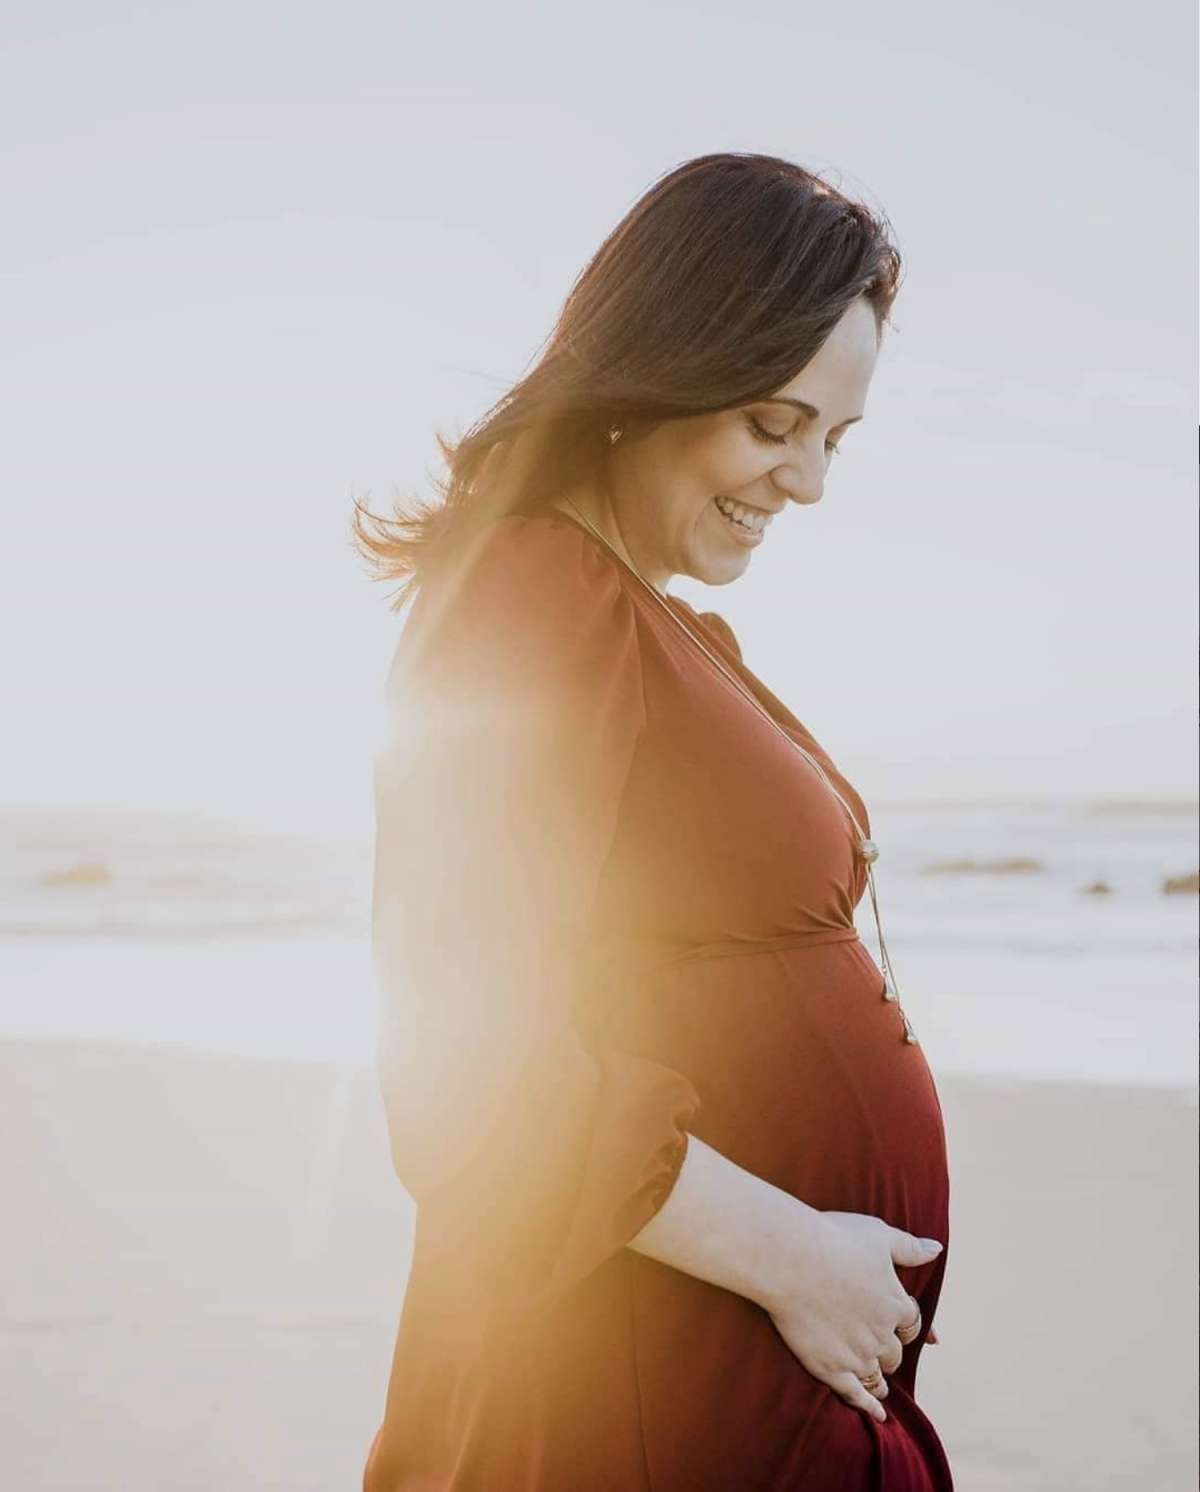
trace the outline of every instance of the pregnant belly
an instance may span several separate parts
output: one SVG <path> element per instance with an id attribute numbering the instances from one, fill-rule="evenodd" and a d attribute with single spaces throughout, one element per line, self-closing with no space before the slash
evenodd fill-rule
<path id="1" fill-rule="evenodd" d="M 694 1082 L 702 1104 L 691 1131 L 739 1164 L 818 1208 L 871 1212 L 900 1227 L 944 1238 L 948 1188 L 942 1111 L 922 1046 L 906 1043 L 897 1004 L 882 999 L 883 977 L 860 939 L 814 946 L 779 947 L 677 961 L 645 976 L 609 1029 L 607 1038 L 678 1069 Z"/>
<path id="2" fill-rule="evenodd" d="M 702 1099 L 691 1131 L 740 1165 L 820 1209 L 870 1213 L 911 1232 L 948 1241 L 948 1182 L 941 1108 L 922 1048 L 905 1042 L 897 1005 L 882 999 L 883 977 L 860 940 L 813 947 L 772 949 L 680 962 L 659 971 L 638 992 L 637 1049 L 688 1074 Z M 806 1371 L 760 1305 L 628 1250 L 635 1341 L 652 1486 L 688 1485 L 689 1468 L 706 1465 L 704 1486 L 827 1488 L 867 1486 L 873 1457 L 941 1460 L 936 1438 L 913 1397 L 920 1341 L 909 1348 L 889 1401 L 890 1422 L 877 1428 Z M 927 1326 L 933 1319 L 946 1253 L 929 1266 L 896 1269 L 903 1285 L 921 1301 Z M 896 1486 L 940 1486 L 923 1468 L 910 1481 L 898 1476 Z"/>

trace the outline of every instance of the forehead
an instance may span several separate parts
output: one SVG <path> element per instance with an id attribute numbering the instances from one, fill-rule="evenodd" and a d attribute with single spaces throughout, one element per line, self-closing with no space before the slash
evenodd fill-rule
<path id="1" fill-rule="evenodd" d="M 867 302 L 860 299 L 848 309 L 813 358 L 789 381 L 773 392 L 773 397 L 798 400 L 822 408 L 833 399 L 839 403 L 861 401 L 877 361 L 879 346 L 877 326 L 873 310 Z"/>

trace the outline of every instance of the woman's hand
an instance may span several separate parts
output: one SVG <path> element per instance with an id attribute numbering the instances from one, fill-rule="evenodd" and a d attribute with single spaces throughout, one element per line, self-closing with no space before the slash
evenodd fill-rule
<path id="1" fill-rule="evenodd" d="M 871 1215 L 820 1210 L 738 1165 L 692 1132 L 683 1163 L 667 1199 L 627 1245 L 635 1251 L 749 1299 L 767 1311 L 784 1340 L 806 1369 L 853 1405 L 881 1420 L 887 1417 L 879 1400 L 888 1392 L 882 1375 L 899 1367 L 903 1348 L 896 1332 L 915 1323 L 916 1305 L 896 1276 L 894 1265 L 917 1266 L 934 1261 L 943 1246 L 934 1240 L 922 1240 Z M 873 1393 L 862 1385 L 877 1369 L 881 1377 Z"/>
<path id="2" fill-rule="evenodd" d="M 880 1400 L 888 1393 L 885 1379 L 870 1391 L 861 1380 L 896 1371 L 902 1359 L 903 1347 L 895 1331 L 914 1322 L 917 1306 L 898 1279 L 893 1265 L 917 1266 L 931 1262 L 941 1250 L 940 1242 L 918 1238 L 871 1215 L 831 1211 L 814 1213 L 798 1237 L 798 1246 L 779 1287 L 761 1301 L 786 1343 L 805 1368 L 851 1404 L 881 1421 L 887 1417 Z"/>

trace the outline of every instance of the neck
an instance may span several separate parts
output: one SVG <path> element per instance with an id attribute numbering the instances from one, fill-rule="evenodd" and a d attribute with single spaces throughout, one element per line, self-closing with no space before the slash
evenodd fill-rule
<path id="1" fill-rule="evenodd" d="M 597 498 L 574 490 L 553 501 L 552 506 L 576 518 L 591 524 L 629 566 L 663 596 L 667 595 L 666 585 L 670 577 L 653 574 L 635 560 L 623 538 L 610 504 L 602 498 Z"/>

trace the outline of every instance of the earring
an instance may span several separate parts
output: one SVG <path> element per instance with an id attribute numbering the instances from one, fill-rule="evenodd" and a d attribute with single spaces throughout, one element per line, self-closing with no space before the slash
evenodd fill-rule
<path id="1" fill-rule="evenodd" d="M 611 444 L 615 444 L 621 438 L 623 431 L 621 426 L 614 424 L 608 429 L 608 437 Z"/>

